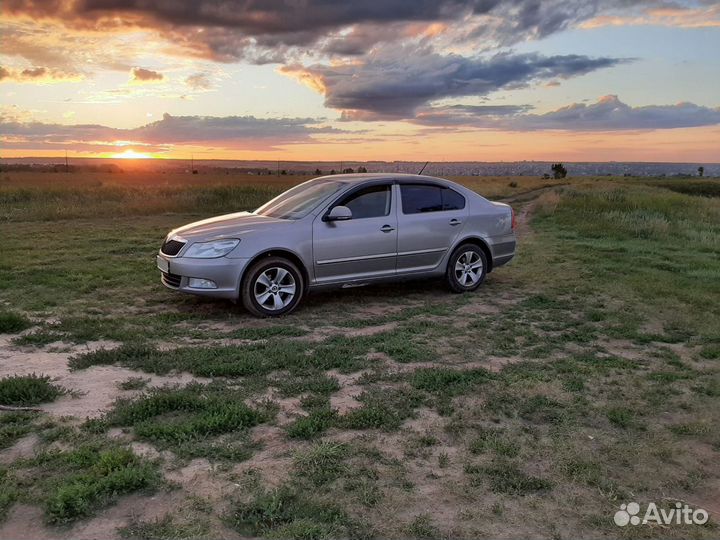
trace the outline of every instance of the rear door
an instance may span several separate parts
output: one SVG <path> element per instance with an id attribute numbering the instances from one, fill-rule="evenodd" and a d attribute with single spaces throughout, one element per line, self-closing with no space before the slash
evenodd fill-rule
<path id="1" fill-rule="evenodd" d="M 316 283 L 346 282 L 394 275 L 396 270 L 397 240 L 397 225 L 396 206 L 392 183 L 388 181 L 359 187 L 337 200 L 315 219 L 313 226 L 313 253 Z M 322 218 L 336 205 L 347 206 L 353 212 L 352 220 L 325 222 Z"/>
<path id="2" fill-rule="evenodd" d="M 401 201 L 398 212 L 398 248 L 397 273 L 406 273 L 428 271 L 437 266 L 464 226 L 468 211 L 464 196 L 452 189 L 438 184 L 428 183 L 400 183 L 399 188 Z"/>

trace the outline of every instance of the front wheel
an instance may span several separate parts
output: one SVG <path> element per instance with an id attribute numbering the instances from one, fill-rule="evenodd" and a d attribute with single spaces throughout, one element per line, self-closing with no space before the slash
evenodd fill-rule
<path id="1" fill-rule="evenodd" d="M 472 291 L 478 288 L 485 279 L 487 266 L 487 259 L 483 250 L 473 244 L 464 244 L 455 249 L 449 260 L 446 275 L 447 282 L 451 290 L 456 293 Z"/>
<path id="2" fill-rule="evenodd" d="M 269 257 L 258 261 L 249 268 L 241 288 L 241 296 L 243 304 L 248 311 L 257 316 L 262 317 L 277 316 L 289 313 L 297 307 L 303 296 L 305 287 L 302 274 L 295 264 L 283 257 Z"/>

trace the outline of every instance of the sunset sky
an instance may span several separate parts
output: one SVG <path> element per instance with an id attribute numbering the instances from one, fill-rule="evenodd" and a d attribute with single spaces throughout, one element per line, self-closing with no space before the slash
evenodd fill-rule
<path id="1" fill-rule="evenodd" d="M 368 0 L 356 1 L 310 0 L 2 0 L 0 40 L 0 156 L 102 156 L 308 160 L 381 160 L 484 161 L 515 160 L 720 162 L 720 1 L 698 0 L 691 2 L 615 0 Z"/>

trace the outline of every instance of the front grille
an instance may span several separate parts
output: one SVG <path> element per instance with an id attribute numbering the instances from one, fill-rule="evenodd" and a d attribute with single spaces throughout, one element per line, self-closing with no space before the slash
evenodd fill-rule
<path id="1" fill-rule="evenodd" d="M 182 279 L 180 275 L 169 273 L 161 272 L 163 282 L 167 285 L 174 288 L 179 288 Z"/>
<path id="2" fill-rule="evenodd" d="M 162 246 L 161 251 L 164 255 L 173 256 L 177 255 L 182 248 L 185 244 L 185 242 L 181 242 L 176 240 L 170 240 L 165 242 Z"/>

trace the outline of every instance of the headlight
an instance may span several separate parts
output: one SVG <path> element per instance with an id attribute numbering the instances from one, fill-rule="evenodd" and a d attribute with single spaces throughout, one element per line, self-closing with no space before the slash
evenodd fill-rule
<path id="1" fill-rule="evenodd" d="M 218 258 L 228 254 L 230 252 L 239 244 L 240 240 L 236 239 L 230 239 L 226 240 L 220 240 L 208 242 L 196 243 L 192 244 L 184 255 L 184 257 L 193 258 Z"/>

